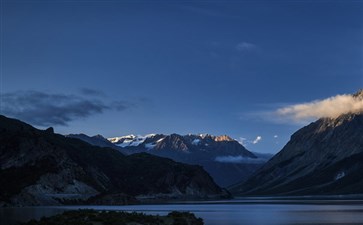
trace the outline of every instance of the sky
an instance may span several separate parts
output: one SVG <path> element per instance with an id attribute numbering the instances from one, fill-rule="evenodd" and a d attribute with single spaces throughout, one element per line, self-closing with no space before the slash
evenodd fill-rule
<path id="1" fill-rule="evenodd" d="M 163 133 L 168 134 L 208 133 L 215 135 L 226 134 L 239 141 L 249 150 L 258 152 L 275 153 L 281 150 L 294 132 L 325 114 L 313 113 L 316 108 L 332 109 L 344 102 L 342 110 L 351 106 L 348 94 L 353 94 L 363 87 L 363 0 L 329 1 L 276 1 L 163 1 L 33 0 L 1 0 L 1 37 L 0 114 L 20 119 L 42 129 L 52 126 L 58 134 L 83 133 L 90 135 L 100 134 L 107 137 L 135 134 Z"/>

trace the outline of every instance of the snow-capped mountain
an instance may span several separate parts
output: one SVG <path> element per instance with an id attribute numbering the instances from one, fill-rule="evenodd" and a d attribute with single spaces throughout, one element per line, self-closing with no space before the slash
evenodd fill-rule
<path id="1" fill-rule="evenodd" d="M 257 158 L 255 155 L 247 150 L 240 144 L 237 141 L 226 135 L 216 136 L 211 135 L 207 134 L 200 134 L 196 135 L 192 134 L 185 135 L 173 134 L 169 135 L 159 134 L 150 134 L 145 136 L 139 135 L 130 135 L 112 138 L 108 138 L 109 141 L 117 146 L 127 149 L 134 152 L 146 150 L 164 150 L 162 149 L 172 150 L 183 151 L 187 153 L 202 151 L 203 152 L 207 152 L 215 154 L 218 156 L 222 154 L 234 156 L 242 156 L 248 158 Z M 228 148 L 224 148 L 223 144 L 224 145 L 228 145 Z"/>
<path id="2" fill-rule="evenodd" d="M 200 165 L 211 175 L 218 185 L 226 187 L 246 179 L 255 171 L 265 163 L 272 156 L 268 155 L 255 154 L 249 151 L 237 141 L 226 135 L 216 136 L 208 134 L 190 134 L 186 135 L 172 134 L 168 135 L 162 134 L 134 135 L 133 134 L 105 139 L 100 135 L 89 137 L 83 134 L 77 135 L 72 134 L 67 137 L 78 138 L 91 144 L 103 147 L 111 147 L 118 150 L 127 155 L 138 153 L 146 152 L 150 154 L 172 159 L 178 162 Z"/>
<path id="3" fill-rule="evenodd" d="M 121 147 L 138 146 L 146 141 L 146 139 L 151 138 L 152 138 L 157 134 L 151 134 L 143 136 L 139 135 L 135 135 L 131 134 L 131 135 L 124 136 L 111 138 L 108 138 L 108 142 L 109 141 L 117 146 Z"/>
<path id="4" fill-rule="evenodd" d="M 220 186 L 228 186 L 248 177 L 248 176 L 268 160 L 264 157 L 258 157 L 254 154 L 246 149 L 237 141 L 226 135 L 216 136 L 208 134 L 191 134 L 185 135 L 173 134 L 169 135 L 161 134 L 150 134 L 145 136 L 139 135 L 131 135 L 109 138 L 107 139 L 114 144 L 126 154 L 131 154 L 145 152 L 159 156 L 170 158 L 176 161 L 192 164 L 197 164 L 203 166 L 211 175 Z"/>

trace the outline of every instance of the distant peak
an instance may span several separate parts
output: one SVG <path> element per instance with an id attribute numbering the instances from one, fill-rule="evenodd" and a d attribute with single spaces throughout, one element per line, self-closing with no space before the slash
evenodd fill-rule
<path id="1" fill-rule="evenodd" d="M 50 127 L 45 130 L 47 133 L 54 134 L 54 128 L 52 127 Z"/>
<path id="2" fill-rule="evenodd" d="M 98 134 L 94 136 L 93 137 L 101 139 L 107 139 L 100 134 Z"/>
<path id="3" fill-rule="evenodd" d="M 158 134 L 148 134 L 144 136 L 147 138 L 152 138 L 156 136 Z"/>
<path id="4" fill-rule="evenodd" d="M 134 146 L 138 146 L 144 143 L 147 139 L 152 138 L 153 138 L 158 135 L 156 134 L 149 134 L 144 136 L 131 134 L 132 135 L 128 135 L 119 137 L 107 138 L 107 140 L 114 144 L 121 147 Z"/>
<path id="5" fill-rule="evenodd" d="M 213 139 L 216 141 L 233 141 L 235 140 L 227 135 L 220 135 L 222 136 L 218 136 Z"/>
<path id="6" fill-rule="evenodd" d="M 211 135 L 206 133 L 204 134 L 199 134 L 198 136 L 203 139 L 205 138 L 212 137 L 214 136 Z"/>

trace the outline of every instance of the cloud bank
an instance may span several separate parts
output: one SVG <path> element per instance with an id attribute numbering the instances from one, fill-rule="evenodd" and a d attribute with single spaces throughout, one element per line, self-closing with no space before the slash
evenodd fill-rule
<path id="1" fill-rule="evenodd" d="M 223 163 L 248 163 L 252 164 L 257 163 L 261 163 L 267 161 L 267 159 L 261 158 L 256 158 L 258 159 L 252 158 L 248 158 L 240 156 L 233 156 L 230 155 L 226 156 L 219 156 L 215 158 L 215 161 Z"/>
<path id="2" fill-rule="evenodd" d="M 52 94 L 35 91 L 24 91 L 18 92 L 6 93 L 2 95 L 3 107 L 2 112 L 6 115 L 20 119 L 30 123 L 33 125 L 46 126 L 61 125 L 66 126 L 69 122 L 77 119 L 89 117 L 89 116 L 102 113 L 106 110 L 116 110 L 120 111 L 125 110 L 130 107 L 130 104 L 123 102 L 107 102 L 89 97 L 73 95 L 57 94 Z"/>
<path id="3" fill-rule="evenodd" d="M 276 115 L 285 119 L 298 123 L 305 122 L 312 119 L 316 119 L 324 117 L 335 118 L 342 114 L 351 113 L 356 113 L 363 112 L 363 91 L 361 95 L 339 95 L 325 99 L 306 103 L 292 105 L 280 108 L 275 112 Z"/>

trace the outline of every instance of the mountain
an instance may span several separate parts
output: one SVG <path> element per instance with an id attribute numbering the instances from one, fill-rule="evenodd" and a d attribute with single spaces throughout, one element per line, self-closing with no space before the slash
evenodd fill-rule
<path id="1" fill-rule="evenodd" d="M 155 155 L 172 159 L 179 162 L 201 165 L 214 179 L 218 185 L 225 187 L 234 184 L 243 178 L 247 178 L 267 160 L 265 157 L 258 157 L 253 153 L 249 151 L 237 141 L 226 135 L 216 136 L 205 134 L 196 135 L 192 134 L 185 135 L 173 134 L 169 135 L 159 134 L 151 134 L 146 136 L 132 135 L 110 138 L 107 139 L 121 149 L 121 151 L 127 154 L 131 154 L 145 152 Z"/>
<path id="2" fill-rule="evenodd" d="M 200 166 L 195 166 L 178 163 L 172 160 L 158 157 L 143 153 L 126 156 L 114 149 L 94 146 L 80 140 L 55 134 L 52 128 L 45 130 L 39 130 L 21 121 L 0 116 L 0 205 L 52 205 L 75 202 L 87 203 L 119 204 L 131 202 L 141 198 L 215 198 L 228 196 Z"/>
<path id="3" fill-rule="evenodd" d="M 254 154 L 245 149 L 240 143 L 226 135 L 219 136 L 215 136 L 207 134 L 201 135 L 193 135 L 191 134 L 182 136 L 177 134 L 166 135 L 160 134 L 150 134 L 152 135 L 140 136 L 131 135 L 107 139 L 117 146 L 122 147 L 131 152 L 142 152 L 146 151 L 167 157 L 172 157 L 176 156 L 192 160 L 199 159 L 197 160 L 214 159 L 219 156 L 241 156 L 245 158 L 257 158 Z M 178 153 L 184 153 L 181 155 Z"/>
<path id="4" fill-rule="evenodd" d="M 88 143 L 92 145 L 102 147 L 106 147 L 113 148 L 117 150 L 122 150 L 122 148 L 117 147 L 101 135 L 96 135 L 91 137 L 85 134 L 81 134 L 69 134 L 64 136 L 71 138 L 76 138 Z"/>
<path id="5" fill-rule="evenodd" d="M 329 194 L 352 194 L 363 193 L 363 152 L 363 113 L 348 113 L 335 118 L 322 118 L 299 130 L 291 136 L 290 140 L 283 149 L 262 167 L 248 180 L 232 187 L 230 190 L 237 195 L 268 195 L 277 194 L 284 195 Z"/>

